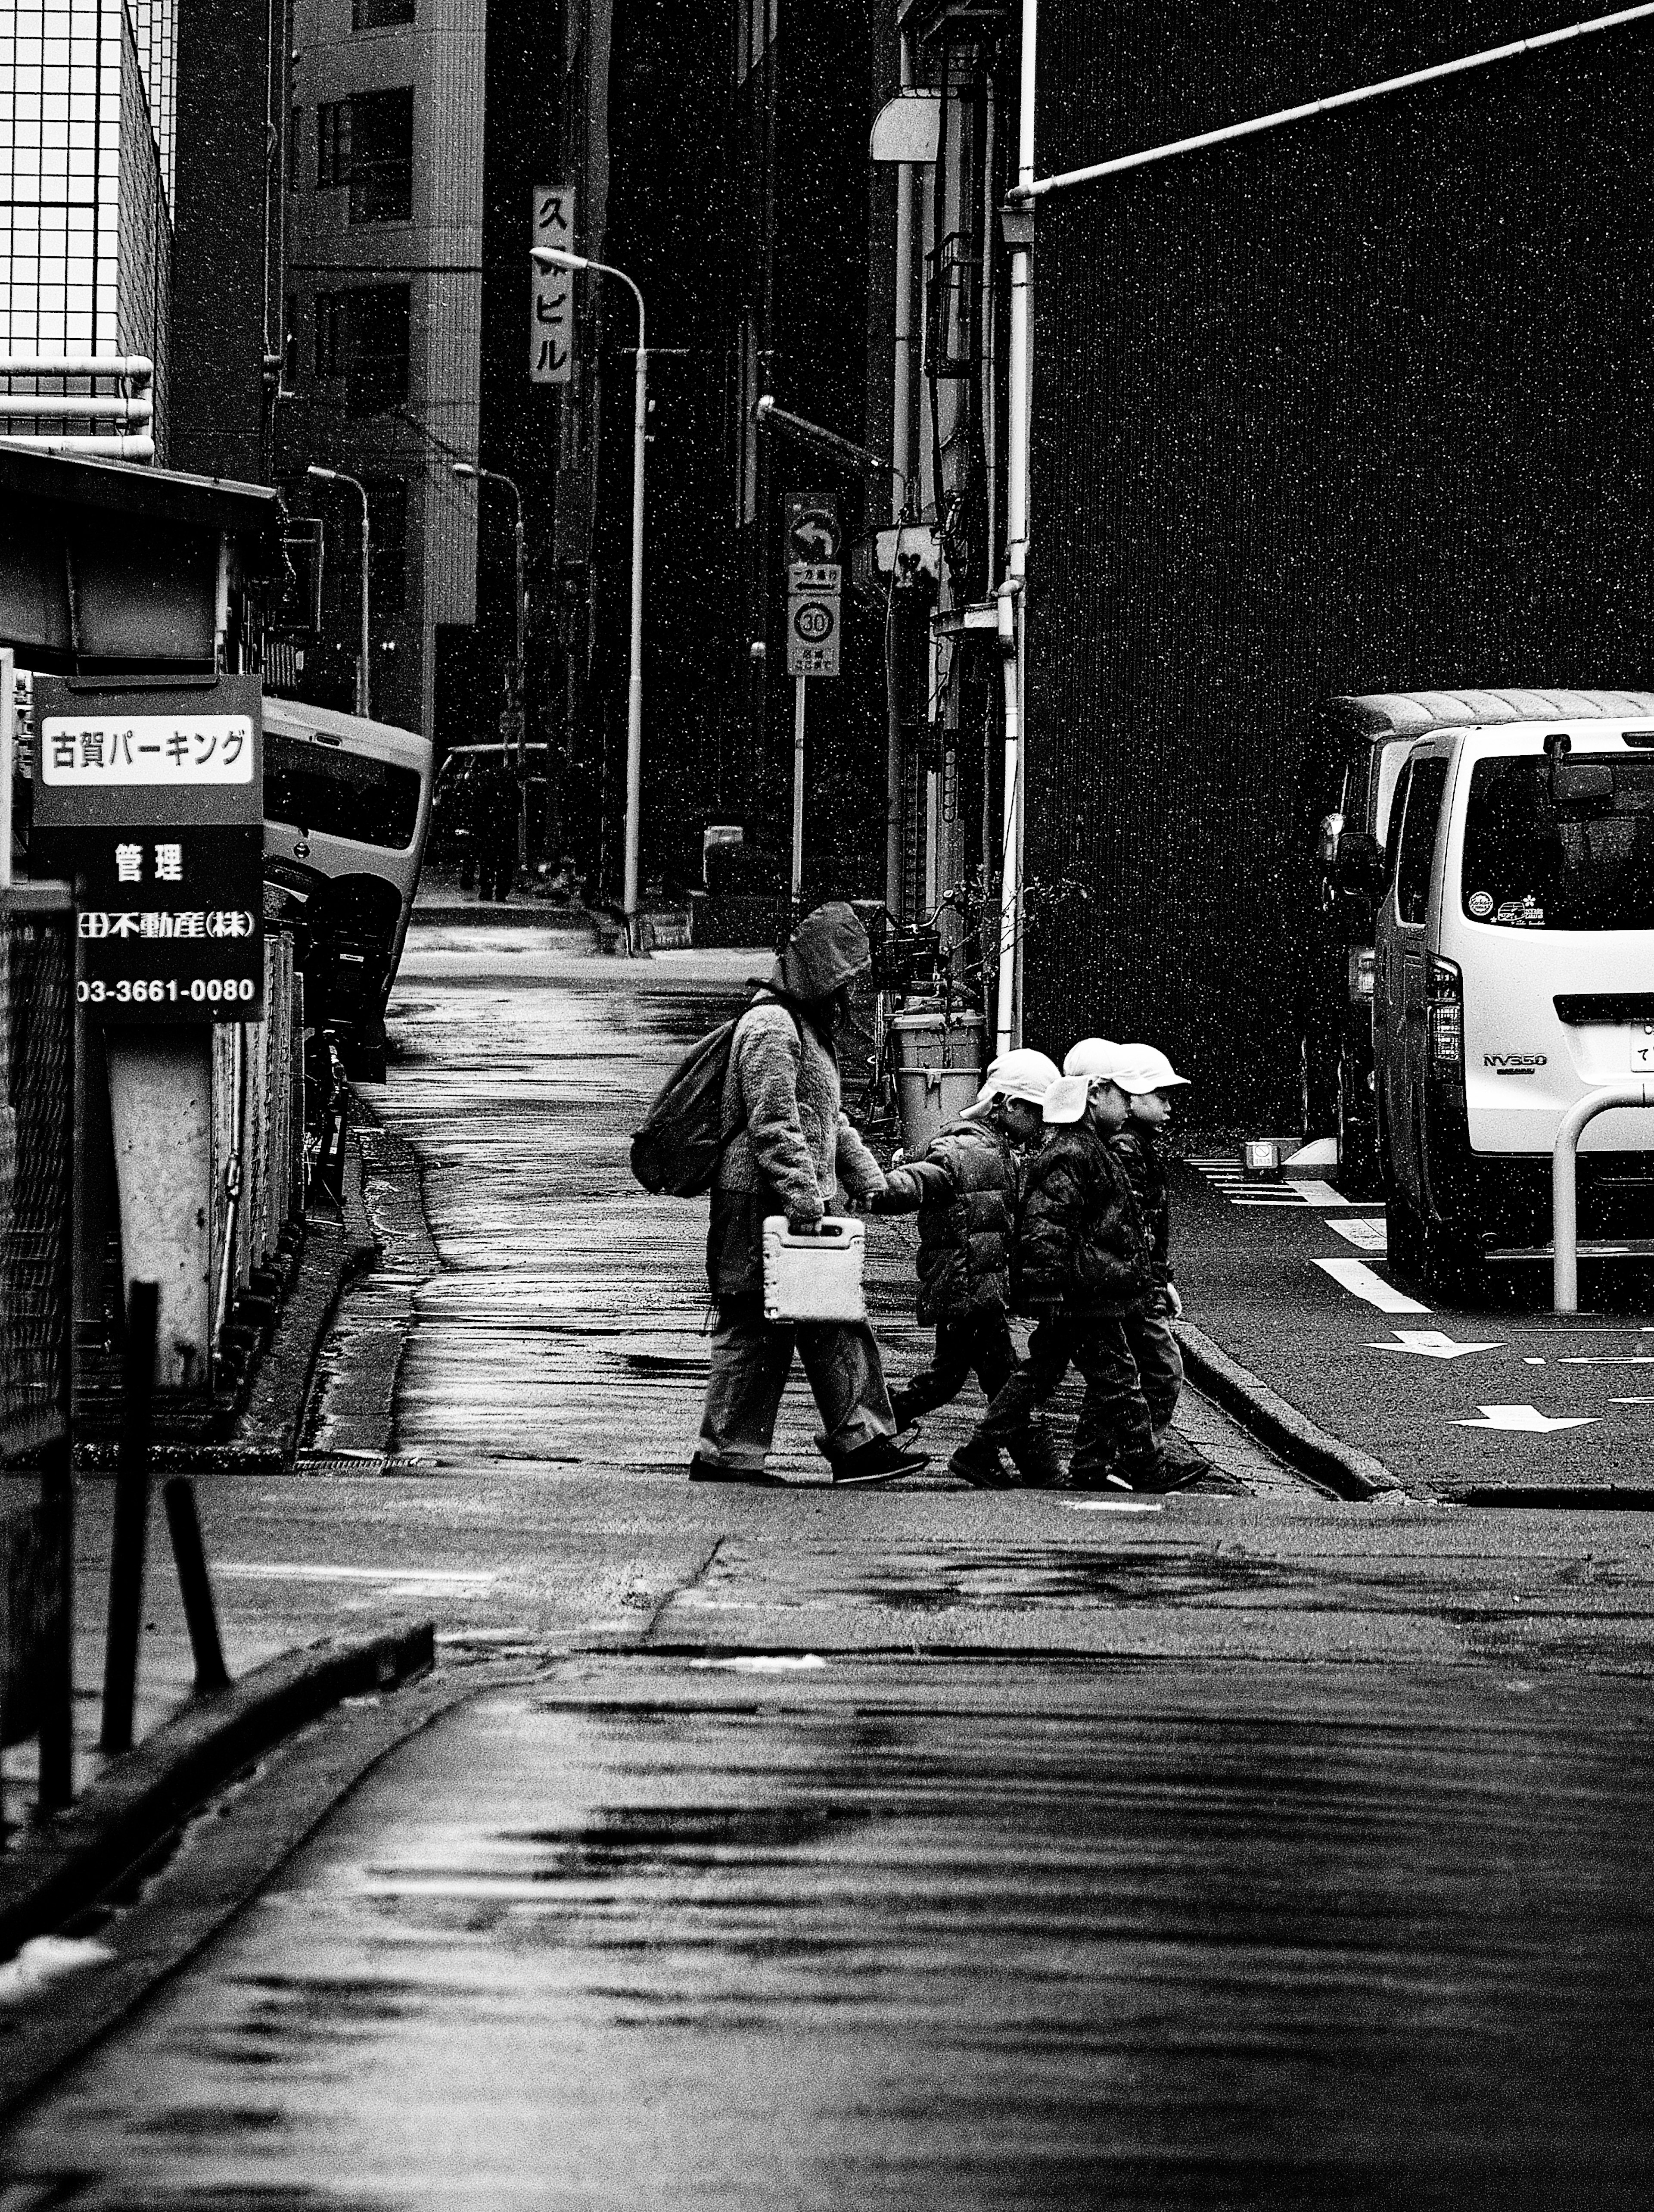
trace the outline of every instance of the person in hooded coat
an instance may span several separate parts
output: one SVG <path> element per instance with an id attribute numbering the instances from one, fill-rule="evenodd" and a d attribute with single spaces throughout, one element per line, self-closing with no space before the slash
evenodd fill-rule
<path id="1" fill-rule="evenodd" d="M 795 1348 L 802 1358 L 823 1423 L 821 1446 L 838 1484 L 886 1480 L 925 1465 L 927 1455 L 900 1450 L 877 1345 L 866 1322 L 774 1324 L 763 1317 L 762 1224 L 766 1215 L 785 1214 L 794 1231 L 808 1231 L 843 1206 L 845 1192 L 864 1200 L 883 1192 L 885 1176 L 842 1113 L 834 1033 L 846 1010 L 850 985 L 870 961 L 867 935 L 849 905 L 829 902 L 804 917 L 735 1030 L 723 1101 L 722 1133 L 726 1141 L 713 1177 L 706 1263 L 716 1319 L 701 1430 L 690 1473 L 693 1480 L 774 1482 L 765 1464 Z"/>

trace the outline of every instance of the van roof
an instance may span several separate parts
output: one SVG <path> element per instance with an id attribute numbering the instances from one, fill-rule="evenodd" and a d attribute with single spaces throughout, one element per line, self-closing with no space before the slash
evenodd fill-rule
<path id="1" fill-rule="evenodd" d="M 277 731 L 321 732 L 371 751 L 379 747 L 393 758 L 411 759 L 422 753 L 427 763 L 432 750 L 430 741 L 406 727 L 342 712 L 266 691 L 263 699 L 265 726 Z"/>
<path id="2" fill-rule="evenodd" d="M 1504 689 L 1427 691 L 1339 696 L 1329 704 L 1365 734 L 1420 736 L 1436 730 L 1474 726 L 1597 719 L 1636 720 L 1654 723 L 1654 693 L 1627 690 L 1540 690 Z"/>

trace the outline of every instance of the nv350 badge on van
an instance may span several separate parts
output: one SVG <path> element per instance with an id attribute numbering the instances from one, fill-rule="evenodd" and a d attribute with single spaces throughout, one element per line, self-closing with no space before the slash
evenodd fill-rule
<path id="1" fill-rule="evenodd" d="M 1459 1286 L 1491 1249 L 1548 1243 L 1551 1151 L 1563 1115 L 1591 1091 L 1654 1071 L 1654 731 L 1596 719 L 1456 727 L 1421 739 L 1409 753 L 1391 816 L 1376 938 L 1374 1027 L 1377 1102 L 1392 1262 L 1437 1287 Z M 1580 1146 L 1578 1188 L 1582 1233 L 1618 1238 L 1654 1235 L 1654 1109 L 1611 1109 L 1587 1124 Z"/>

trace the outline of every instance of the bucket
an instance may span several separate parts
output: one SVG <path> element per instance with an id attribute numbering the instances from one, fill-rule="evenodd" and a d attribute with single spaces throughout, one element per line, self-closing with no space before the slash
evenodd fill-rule
<path id="1" fill-rule="evenodd" d="M 940 1011 L 903 1013 L 893 1018 L 897 1083 L 905 1154 L 915 1158 L 975 1099 L 981 1085 L 985 1036 L 983 1017 L 972 1012 L 946 1018 Z"/>

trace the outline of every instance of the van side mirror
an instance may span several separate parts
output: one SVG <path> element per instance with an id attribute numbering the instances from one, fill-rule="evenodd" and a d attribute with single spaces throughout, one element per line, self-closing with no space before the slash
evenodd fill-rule
<path id="1" fill-rule="evenodd" d="M 1324 874 L 1331 877 L 1336 869 L 1340 841 L 1345 830 L 1345 817 L 1342 812 L 1333 811 L 1322 818 L 1317 832 L 1316 854 L 1318 864 Z"/>
<path id="2" fill-rule="evenodd" d="M 1384 854 L 1378 840 L 1369 833 L 1346 830 L 1339 838 L 1335 873 L 1339 888 L 1348 895 L 1376 898 L 1383 886 Z"/>

